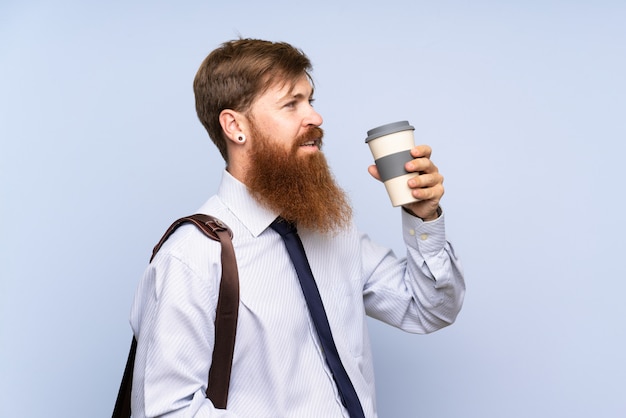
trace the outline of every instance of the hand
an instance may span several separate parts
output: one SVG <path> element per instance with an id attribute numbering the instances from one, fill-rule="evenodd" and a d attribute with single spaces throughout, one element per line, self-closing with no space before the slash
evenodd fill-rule
<path id="1" fill-rule="evenodd" d="M 437 219 L 439 215 L 438 210 L 440 200 L 444 193 L 443 181 L 444 179 L 430 159 L 432 149 L 426 145 L 420 145 L 412 148 L 410 152 L 415 159 L 406 163 L 405 166 L 406 171 L 418 173 L 417 175 L 408 180 L 408 185 L 412 190 L 412 195 L 420 201 L 414 202 L 403 206 L 404 209 L 425 221 Z M 375 178 L 380 180 L 380 176 L 375 165 L 368 166 L 368 172 Z"/>

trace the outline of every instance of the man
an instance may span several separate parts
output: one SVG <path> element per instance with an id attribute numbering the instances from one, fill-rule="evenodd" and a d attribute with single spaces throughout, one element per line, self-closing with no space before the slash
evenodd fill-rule
<path id="1" fill-rule="evenodd" d="M 232 228 L 240 281 L 239 316 L 227 410 L 217 410 L 205 394 L 214 340 L 214 320 L 221 271 L 219 243 L 208 239 L 193 226 L 183 226 L 166 241 L 140 281 L 131 314 L 131 324 L 138 342 L 132 400 L 133 417 L 314 417 L 377 416 L 372 358 L 365 314 L 409 332 L 426 334 L 451 324 L 461 308 L 465 285 L 459 263 L 445 237 L 444 222 L 439 203 L 443 194 L 442 177 L 430 159 L 431 148 L 416 145 L 406 169 L 417 174 L 408 182 L 419 202 L 406 205 L 401 212 L 407 258 L 398 258 L 388 249 L 380 247 L 355 229 L 348 199 L 334 181 L 322 152 L 322 117 L 312 108 L 313 90 L 310 61 L 302 52 L 287 44 L 241 38 L 224 44 L 204 59 L 193 84 L 198 116 L 227 163 L 218 192 L 198 211 L 218 217 Z M 274 230 L 275 222 L 296 225 L 320 295 L 340 363 L 348 377 L 348 390 L 336 371 L 329 366 L 331 360 L 309 308 L 282 234 Z M 370 166 L 369 173 L 379 179 L 376 166 Z M 356 394 L 350 402 L 348 391 Z"/>

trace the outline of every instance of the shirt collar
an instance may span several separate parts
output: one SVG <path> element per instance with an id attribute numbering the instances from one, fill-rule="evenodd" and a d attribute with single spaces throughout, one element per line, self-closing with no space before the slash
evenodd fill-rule
<path id="1" fill-rule="evenodd" d="M 261 205 L 249 192 L 246 186 L 232 175 L 226 170 L 224 170 L 221 183 L 218 190 L 217 195 L 222 201 L 238 219 L 249 231 L 255 238 L 259 235 L 277 218 L 278 214 Z"/>

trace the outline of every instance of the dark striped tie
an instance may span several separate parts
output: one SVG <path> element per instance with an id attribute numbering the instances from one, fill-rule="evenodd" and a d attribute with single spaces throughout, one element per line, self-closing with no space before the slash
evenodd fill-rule
<path id="1" fill-rule="evenodd" d="M 333 375 L 344 405 L 352 418 L 364 418 L 364 413 L 358 397 L 352 384 L 342 364 L 334 341 L 322 301 L 302 244 L 294 225 L 279 217 L 269 226 L 281 235 L 294 266 L 312 319 L 316 329 L 328 365 Z"/>

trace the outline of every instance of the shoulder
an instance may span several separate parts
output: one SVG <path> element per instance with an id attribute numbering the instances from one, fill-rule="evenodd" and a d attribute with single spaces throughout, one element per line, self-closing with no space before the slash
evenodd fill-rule
<path id="1" fill-rule="evenodd" d="M 154 257 L 150 265 L 153 268 L 159 270 L 169 270 L 173 265 L 177 265 L 179 269 L 187 269 L 190 276 L 206 277 L 212 274 L 215 267 L 220 266 L 221 246 L 220 242 L 213 240 L 208 237 L 197 227 L 191 223 L 183 223 L 168 237 Z"/>
<path id="2" fill-rule="evenodd" d="M 192 267 L 206 264 L 207 259 L 215 258 L 219 261 L 221 246 L 220 242 L 207 237 L 197 226 L 189 222 L 184 222 L 169 236 L 155 256 L 153 262 L 165 258 L 173 258 Z M 183 215 L 179 219 L 199 213 L 209 215 L 223 222 L 228 225 L 226 218 L 228 214 L 228 210 L 221 202 L 217 196 L 213 196 L 199 209 Z M 165 234 L 166 227 L 163 231 Z M 172 222 L 176 221 L 172 218 Z"/>

